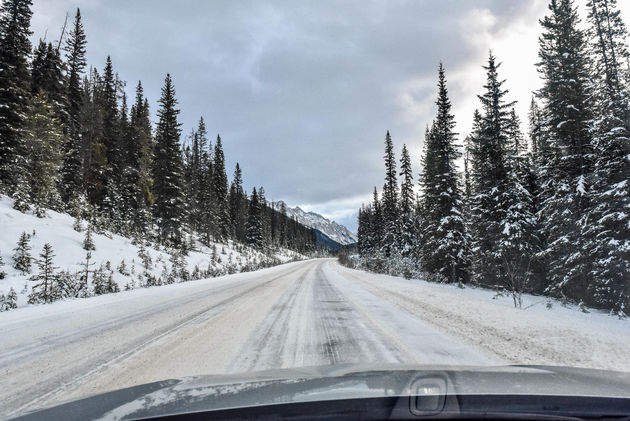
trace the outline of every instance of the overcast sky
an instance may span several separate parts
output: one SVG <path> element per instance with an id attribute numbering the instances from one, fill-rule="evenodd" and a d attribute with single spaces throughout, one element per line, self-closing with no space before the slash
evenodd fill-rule
<path id="1" fill-rule="evenodd" d="M 80 6 L 87 37 L 88 64 L 101 69 L 110 54 L 115 69 L 126 82 L 129 95 L 141 79 L 154 112 L 166 72 L 173 77 L 181 111 L 180 118 L 185 136 L 203 115 L 210 133 L 222 135 L 230 179 L 236 162 L 243 167 L 246 188 L 263 184 L 269 198 L 316 211 L 355 230 L 357 210 L 361 203 L 369 200 L 373 186 L 382 187 L 384 171 L 382 159 L 385 132 L 390 130 L 398 154 L 404 142 L 410 149 L 417 179 L 424 130 L 433 118 L 438 63 L 443 60 L 460 138 L 469 131 L 485 75 L 482 67 L 491 48 L 502 64 L 499 76 L 506 78 L 511 100 L 519 100 L 517 108 L 524 122 L 531 93 L 539 84 L 535 67 L 539 21 L 546 13 L 548 0 L 441 0 L 231 1 L 34 0 L 33 38 L 57 39 L 67 11 L 72 18 Z M 622 0 L 620 5 L 628 23 L 630 1 Z"/>

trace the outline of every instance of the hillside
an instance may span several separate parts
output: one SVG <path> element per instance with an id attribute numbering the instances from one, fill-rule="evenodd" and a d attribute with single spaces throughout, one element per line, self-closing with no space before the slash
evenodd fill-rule
<path id="1" fill-rule="evenodd" d="M 88 296 L 94 293 L 94 276 L 112 277 L 119 290 L 123 290 L 218 276 L 226 274 L 249 271 L 285 262 L 305 257 L 290 250 L 278 250 L 269 255 L 230 240 L 226 244 L 212 243 L 208 247 L 195 240 L 194 250 L 183 255 L 178 251 L 109 233 L 92 233 L 94 246 L 89 264 Z M 82 222 L 81 231 L 75 231 L 75 219 L 69 215 L 48 210 L 44 218 L 40 218 L 31 213 L 22 213 L 12 208 L 14 202 L 6 196 L 0 196 L 0 255 L 5 265 L 0 268 L 5 274 L 4 279 L 0 279 L 0 299 L 8 294 L 11 288 L 17 292 L 17 306 L 26 305 L 33 286 L 37 283 L 28 279 L 38 272 L 37 260 L 45 243 L 50 243 L 54 254 L 53 263 L 57 274 L 63 271 L 78 280 L 85 269 L 87 251 L 82 248 L 86 234 L 86 221 Z M 13 268 L 14 249 L 23 231 L 29 236 L 30 254 L 33 259 L 30 273 L 25 274 Z"/>

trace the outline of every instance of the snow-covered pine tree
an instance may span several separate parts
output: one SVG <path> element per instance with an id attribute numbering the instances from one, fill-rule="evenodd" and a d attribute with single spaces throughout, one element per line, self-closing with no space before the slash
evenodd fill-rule
<path id="1" fill-rule="evenodd" d="M 0 193 L 11 194 L 16 191 L 19 183 L 24 183 L 26 152 L 23 140 L 30 89 L 30 76 L 28 58 L 31 52 L 31 43 L 29 42 L 32 0 L 5 0 L 0 7 Z"/>
<path id="2" fill-rule="evenodd" d="M 83 191 L 82 170 L 80 114 L 83 103 L 83 93 L 81 85 L 81 79 L 86 63 L 86 36 L 82 24 L 80 10 L 77 9 L 73 25 L 65 44 L 67 76 L 67 103 L 68 124 L 66 136 L 63 148 L 64 161 L 62 165 L 60 189 L 63 200 L 67 203 L 71 201 L 73 197 Z"/>
<path id="3" fill-rule="evenodd" d="M 413 188 L 413 178 L 411 160 L 408 150 L 404 143 L 402 150 L 400 165 L 400 175 L 402 178 L 400 192 L 400 201 L 399 228 L 397 248 L 403 257 L 409 256 L 413 251 L 415 240 L 415 217 L 414 210 L 415 194 Z"/>
<path id="4" fill-rule="evenodd" d="M 155 138 L 156 143 L 153 170 L 155 203 L 153 208 L 155 219 L 159 229 L 159 237 L 162 242 L 176 245 L 182 242 L 183 236 L 183 227 L 186 217 L 186 212 L 183 185 L 183 165 L 179 142 L 180 134 L 180 125 L 176 119 L 180 111 L 176 108 L 177 102 L 171 76 L 167 74 L 160 101 L 160 108 L 158 112 L 159 121 L 157 126 Z"/>
<path id="5" fill-rule="evenodd" d="M 243 186 L 242 171 L 238 162 L 236 164 L 233 179 L 230 187 L 229 202 L 229 207 L 231 234 L 232 238 L 238 241 L 244 241 L 245 237 L 247 220 L 247 198 L 244 191 Z M 285 216 L 286 214 L 286 206 L 285 208 Z"/>
<path id="6" fill-rule="evenodd" d="M 263 247 L 262 218 L 262 211 L 258 195 L 256 188 L 254 188 L 251 195 L 249 203 L 247 224 L 246 231 L 246 242 L 253 247 L 259 249 Z"/>
<path id="7" fill-rule="evenodd" d="M 150 208 L 153 204 L 154 200 L 151 190 L 153 182 L 151 171 L 153 156 L 153 143 L 151 135 L 151 131 L 150 114 L 147 101 L 144 95 L 142 84 L 139 80 L 136 89 L 136 95 L 135 102 L 132 106 L 130 113 L 130 142 L 133 146 L 130 145 L 137 154 L 129 165 L 137 171 L 137 184 L 134 190 L 136 195 L 135 204 L 134 227 L 137 232 L 144 232 L 149 225 L 151 219 Z"/>
<path id="8" fill-rule="evenodd" d="M 398 228 L 398 184 L 396 168 L 396 162 L 393 144 L 389 131 L 387 131 L 385 141 L 385 182 L 383 187 L 382 200 L 383 235 L 381 245 L 382 251 L 386 257 L 390 256 L 391 252 L 395 249 L 397 240 Z"/>
<path id="9" fill-rule="evenodd" d="M 585 235 L 592 221 L 591 187 L 593 162 L 591 83 L 589 79 L 589 60 L 586 50 L 587 45 L 585 33 L 581 28 L 577 10 L 572 0 L 552 0 L 549 6 L 549 14 L 541 20 L 542 33 L 539 39 L 539 62 L 537 66 L 544 85 L 538 92 L 544 124 L 543 132 L 550 150 L 543 172 L 542 188 L 543 200 L 539 217 L 547 243 L 541 257 L 547 261 L 547 293 L 593 304 L 588 292 L 593 265 L 591 253 L 592 245 Z"/>
<path id="10" fill-rule="evenodd" d="M 7 310 L 16 309 L 17 307 L 17 298 L 18 300 L 17 294 L 14 288 L 12 287 L 11 287 L 6 297 L 5 302 L 5 309 Z"/>
<path id="11" fill-rule="evenodd" d="M 228 197 L 228 181 L 225 168 L 225 161 L 221 138 L 218 134 L 214 149 L 214 154 L 213 169 L 211 181 L 212 207 L 213 232 L 215 239 L 222 241 L 227 239 L 229 234 L 230 228 Z"/>
<path id="12" fill-rule="evenodd" d="M 590 76 L 595 83 L 594 96 L 595 100 L 594 121 L 595 170 L 593 181 L 593 210 L 589 226 L 585 233 L 586 237 L 593 239 L 593 263 L 592 281 L 588 295 L 592 296 L 593 304 L 627 314 L 630 309 L 630 224 L 630 163 L 628 156 L 630 137 L 630 94 L 627 83 L 630 71 L 627 66 L 630 59 L 627 42 L 629 33 L 621 17 L 616 0 L 591 0 L 587 3 L 590 38 L 589 52 L 593 60 L 593 70 Z"/>
<path id="13" fill-rule="evenodd" d="M 105 188 L 103 200 L 101 206 L 106 216 L 112 220 L 116 229 L 121 229 L 120 225 L 122 218 L 120 204 L 122 200 L 122 194 L 120 190 L 122 186 L 122 177 L 124 173 L 125 161 L 123 154 L 120 127 L 120 118 L 117 97 L 119 83 L 113 69 L 113 65 L 109 55 L 103 72 L 102 89 L 102 94 L 100 98 L 100 109 L 102 116 L 102 141 L 105 148 L 106 164 L 102 177 Z"/>
<path id="14" fill-rule="evenodd" d="M 497 253 L 501 260 L 501 286 L 507 289 L 511 292 L 515 308 L 522 306 L 522 293 L 532 290 L 532 270 L 536 263 L 535 254 L 538 250 L 535 235 L 536 225 L 532 194 L 528 188 L 531 175 L 530 161 L 528 158 L 526 142 L 520 128 L 520 120 L 512 107 L 507 127 L 507 136 L 506 153 L 509 183 L 504 195 L 506 210 L 504 218 L 501 222 L 501 228 L 497 249 Z"/>
<path id="15" fill-rule="evenodd" d="M 425 156 L 421 184 L 423 190 L 422 203 L 423 220 L 422 225 L 422 242 L 421 259 L 425 270 L 442 276 L 450 282 L 466 282 L 468 275 L 466 256 L 467 241 L 462 213 L 462 202 L 456 163 L 461 154 L 457 150 L 454 116 L 451 113 L 451 104 L 448 94 L 444 69 L 440 62 L 438 77 L 437 115 L 429 132 L 429 138 L 425 148 Z"/>
<path id="16" fill-rule="evenodd" d="M 477 283 L 494 287 L 505 284 L 504 259 L 499 249 L 507 211 L 510 204 L 506 195 L 507 191 L 510 187 L 509 176 L 509 165 L 506 158 L 508 140 L 509 112 L 513 104 L 505 101 L 506 90 L 502 86 L 504 82 L 498 78 L 496 58 L 490 53 L 487 66 L 484 66 L 487 76 L 483 95 L 478 96 L 482 104 L 478 128 L 471 138 L 472 165 L 471 174 L 473 189 L 471 224 L 473 279 Z"/>
<path id="17" fill-rule="evenodd" d="M 47 45 L 41 38 L 39 44 L 34 53 L 34 57 L 31 64 L 31 93 L 36 96 L 40 91 L 44 92 L 49 103 L 53 109 L 57 118 L 65 126 L 68 120 L 67 115 L 67 95 L 63 70 L 64 65 L 59 52 L 50 42 Z"/>
<path id="18" fill-rule="evenodd" d="M 93 230 L 91 224 L 88 224 L 88 225 L 82 247 L 83 247 L 84 250 L 89 251 L 94 251 L 95 249 L 95 245 L 92 236 L 92 232 Z"/>
<path id="19" fill-rule="evenodd" d="M 54 255 L 52 247 L 49 243 L 46 243 L 43 248 L 42 252 L 40 254 L 40 258 L 36 260 L 39 271 L 29 279 L 37 284 L 32 286 L 32 291 L 28 298 L 28 303 L 49 303 L 54 301 L 55 285 L 55 272 L 57 268 L 53 262 Z"/>
<path id="20" fill-rule="evenodd" d="M 369 224 L 370 229 L 368 233 L 369 241 L 371 248 L 371 254 L 379 254 L 381 250 L 383 242 L 384 232 L 383 207 L 376 187 L 374 187 L 373 194 L 373 199 L 371 213 L 371 218 Z"/>
<path id="21" fill-rule="evenodd" d="M 35 205 L 38 214 L 42 214 L 46 208 L 60 208 L 61 202 L 57 188 L 59 180 L 59 171 L 63 161 L 62 151 L 63 137 L 62 125 L 55 112 L 53 106 L 49 104 L 47 94 L 42 90 L 31 98 L 27 114 L 25 143 L 28 152 L 26 164 L 28 182 L 31 202 Z"/>
<path id="22" fill-rule="evenodd" d="M 26 232 L 22 232 L 18 241 L 17 246 L 14 250 L 15 252 L 13 256 L 13 268 L 18 270 L 25 274 L 30 273 L 33 259 L 30 254 L 31 249 L 30 242 L 30 236 Z"/>

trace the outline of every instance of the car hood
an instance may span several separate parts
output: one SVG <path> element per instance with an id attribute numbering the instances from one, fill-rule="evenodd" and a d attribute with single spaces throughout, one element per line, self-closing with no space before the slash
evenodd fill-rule
<path id="1" fill-rule="evenodd" d="M 161 381 L 118 390 L 67 403 L 62 405 L 22 416 L 20 420 L 69 419 L 131 419 L 201 411 L 290 403 L 393 396 L 416 396 L 424 394 L 453 396 L 470 395 L 493 395 L 572 396 L 622 398 L 630 398 L 630 373 L 563 367 L 535 366 L 468 367 L 454 366 L 384 365 L 375 366 L 338 365 L 332 366 L 273 370 L 246 374 L 199 376 Z"/>

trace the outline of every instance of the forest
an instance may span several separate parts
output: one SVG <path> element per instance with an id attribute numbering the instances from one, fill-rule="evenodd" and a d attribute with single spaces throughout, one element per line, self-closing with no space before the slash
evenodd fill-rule
<path id="1" fill-rule="evenodd" d="M 399 174 L 390 132 L 385 137 L 385 182 L 380 193 L 375 186 L 372 203 L 364 204 L 359 212 L 358 249 L 360 258 L 352 263 L 373 271 L 437 281 L 491 287 L 512 296 L 515 306 L 520 307 L 523 292 L 558 298 L 567 303 L 609 310 L 613 314 L 626 317 L 630 307 L 630 62 L 627 28 L 621 19 L 616 0 L 588 0 L 584 23 L 573 0 L 550 0 L 547 16 L 540 20 L 539 61 L 535 64 L 543 84 L 531 99 L 527 136 L 523 133 L 520 121 L 500 73 L 500 64 L 491 51 L 485 65 L 486 81 L 479 93 L 479 109 L 475 111 L 473 131 L 461 141 L 456 132 L 444 67 L 439 64 L 435 120 L 426 129 L 418 188 L 414 185 L 412 165 L 406 145 L 402 149 Z"/>
<path id="2" fill-rule="evenodd" d="M 263 187 L 254 188 L 249 196 L 243 188 L 242 170 L 237 163 L 232 180 L 228 182 L 221 136 L 210 141 L 203 117 L 195 129 L 184 139 L 178 118 L 179 110 L 173 79 L 167 73 L 158 103 L 157 124 L 152 124 L 149 102 L 139 80 L 133 100 L 126 97 L 124 82 L 115 71 L 110 56 L 101 71 L 86 62 L 87 37 L 79 8 L 72 22 L 64 24 L 59 39 L 53 42 L 41 40 L 34 48 L 29 41 L 32 0 L 5 0 L 0 10 L 0 193 L 12 197 L 16 209 L 34 212 L 44 218 L 47 209 L 65 212 L 89 223 L 91 227 L 135 238 L 141 238 L 184 251 L 191 246 L 193 236 L 203 242 L 235 240 L 258 249 L 282 247 L 302 252 L 312 251 L 315 246 L 315 231 L 287 217 L 284 208 L 267 201 Z"/>

